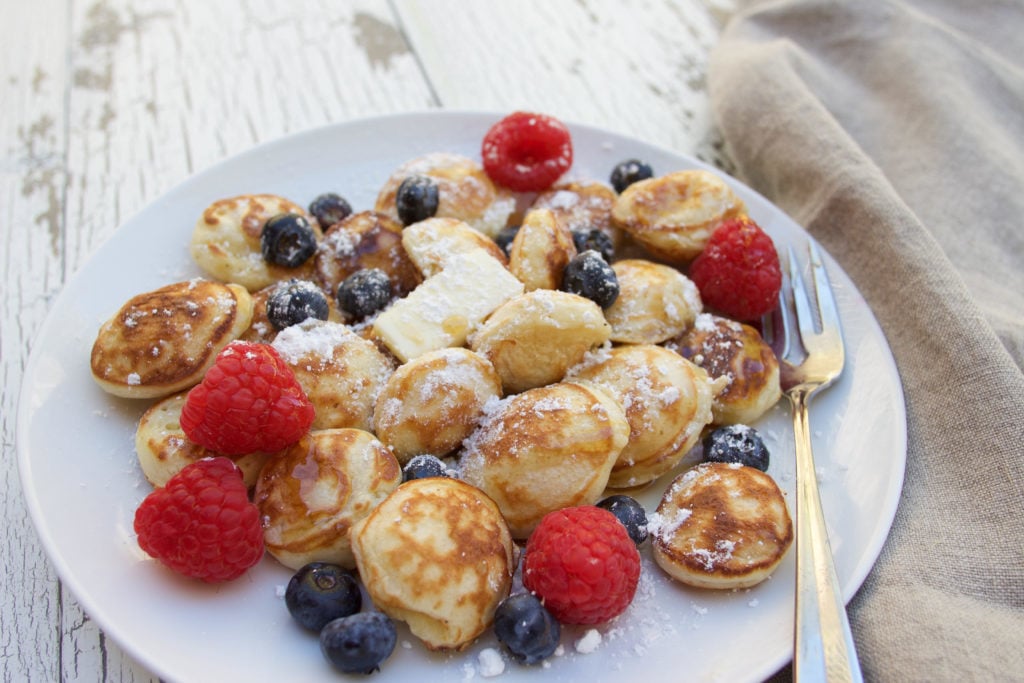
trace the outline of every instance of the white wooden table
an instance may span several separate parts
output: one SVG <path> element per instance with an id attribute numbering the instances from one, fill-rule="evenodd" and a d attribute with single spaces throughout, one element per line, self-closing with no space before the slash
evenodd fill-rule
<path id="1" fill-rule="evenodd" d="M 585 0 L 460 2 L 456 0 L 280 0 L 0 0 L 0 26 L 4 26 L 0 120 L 3 159 L 0 180 L 0 235 L 2 271 L 0 373 L 2 386 L 0 482 L 2 587 L 0 591 L 0 673 L 3 681 L 154 681 L 95 626 L 58 579 L 38 541 L 26 509 L 17 470 L 15 417 L 23 369 L 52 299 L 81 264 L 126 219 L 188 176 L 254 145 L 296 131 L 350 119 L 399 112 L 442 108 L 503 111 L 527 109 L 613 130 L 729 168 L 717 144 L 705 91 L 706 57 L 733 5 L 730 0 Z"/>

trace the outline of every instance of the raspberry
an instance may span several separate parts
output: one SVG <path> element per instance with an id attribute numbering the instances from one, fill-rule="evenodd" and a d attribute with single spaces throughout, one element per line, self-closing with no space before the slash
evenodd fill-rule
<path id="1" fill-rule="evenodd" d="M 493 182 L 519 192 L 541 191 L 550 187 L 572 164 L 573 152 L 570 134 L 567 128 L 555 118 L 541 114 L 525 112 L 514 112 L 492 126 L 485 135 L 482 145 L 482 157 L 484 169 Z"/>
<path id="2" fill-rule="evenodd" d="M 781 272 L 778 256 L 771 238 L 749 217 L 724 222 L 712 233 L 704 250 L 690 265 L 689 277 L 697 286 L 704 304 L 736 320 L 752 322 L 775 308 L 781 285 Z"/>
<path id="3" fill-rule="evenodd" d="M 228 457 L 203 458 L 185 467 L 162 488 L 156 489 L 145 498 L 135 513 L 134 525 L 139 545 L 144 551 L 176 572 L 208 582 L 226 581 L 239 577 L 262 558 L 264 551 L 263 535 L 257 507 L 249 501 L 240 469 Z"/>
<path id="4" fill-rule="evenodd" d="M 190 440 L 213 451 L 227 455 L 277 451 L 295 442 L 307 431 L 314 419 L 314 409 L 290 368 L 273 347 L 263 344 L 235 341 L 222 350 L 200 384 L 189 392 L 182 410 L 181 427 Z"/>
<path id="5" fill-rule="evenodd" d="M 640 555 L 625 528 L 611 512 L 595 506 L 583 506 L 551 512 L 544 517 L 527 542 L 523 560 L 523 581 L 526 588 L 541 598 L 545 606 L 560 622 L 568 624 L 598 624 L 616 617 L 626 609 L 635 595 L 640 573 Z"/>

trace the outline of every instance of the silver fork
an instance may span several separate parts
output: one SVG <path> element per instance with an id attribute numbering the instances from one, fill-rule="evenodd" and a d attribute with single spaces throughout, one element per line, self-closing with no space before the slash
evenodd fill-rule
<path id="1" fill-rule="evenodd" d="M 862 677 L 833 561 L 822 510 L 810 437 L 808 405 L 811 396 L 829 386 L 841 374 L 844 364 L 844 347 L 837 307 L 819 249 L 809 240 L 808 248 L 817 315 L 813 311 L 793 248 L 788 249 L 789 287 L 783 287 L 778 309 L 764 320 L 765 335 L 780 360 L 782 389 L 792 405 L 796 459 L 796 498 L 795 515 L 797 566 L 794 647 L 794 679 L 810 681 L 861 681 Z M 802 359 L 794 359 L 794 336 L 803 350 Z M 794 331 L 793 310 L 797 319 Z"/>

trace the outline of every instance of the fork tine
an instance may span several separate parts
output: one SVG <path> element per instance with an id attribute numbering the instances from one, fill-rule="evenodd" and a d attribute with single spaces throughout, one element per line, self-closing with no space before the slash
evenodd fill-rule
<path id="1" fill-rule="evenodd" d="M 819 250 L 813 242 L 809 242 L 809 249 L 810 263 L 815 286 L 815 292 L 818 305 L 818 312 L 821 320 L 822 334 L 828 336 L 841 334 L 841 326 L 836 303 L 827 272 Z M 836 343 L 841 342 L 841 336 L 831 342 Z"/>
<path id="2" fill-rule="evenodd" d="M 787 318 L 791 317 L 791 309 L 786 294 L 787 288 L 784 281 L 777 298 L 777 306 L 771 311 L 762 316 L 761 325 L 763 339 L 772 349 L 776 357 L 781 360 L 789 356 L 790 348 L 790 336 L 786 331 L 792 328 L 791 321 Z"/>
<path id="3" fill-rule="evenodd" d="M 816 333 L 814 317 L 811 311 L 806 289 L 803 278 L 798 267 L 798 262 L 790 246 L 788 250 L 789 268 L 789 274 L 794 306 L 802 344 L 809 354 L 811 350 Z"/>

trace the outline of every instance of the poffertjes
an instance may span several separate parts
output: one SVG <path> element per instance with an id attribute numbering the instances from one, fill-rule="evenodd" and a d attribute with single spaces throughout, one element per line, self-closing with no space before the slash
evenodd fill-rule
<path id="1" fill-rule="evenodd" d="M 620 289 L 619 295 L 604 313 L 612 329 L 610 337 L 613 342 L 637 344 L 658 344 L 678 335 L 691 326 L 697 315 L 702 312 L 703 306 L 698 289 L 687 277 L 674 268 L 642 259 L 624 259 L 612 264 Z"/>
<path id="2" fill-rule="evenodd" d="M 289 213 L 300 215 L 307 220 L 317 241 L 322 236 L 320 226 L 301 206 L 285 198 L 269 194 L 251 194 L 218 200 L 206 208 L 194 228 L 190 249 L 195 262 L 208 274 L 219 280 L 236 283 L 245 287 L 250 291 L 255 291 L 280 280 L 294 278 L 310 279 L 313 269 L 312 258 L 293 269 L 270 263 L 262 257 L 261 237 L 265 222 L 278 215 Z"/>
<path id="3" fill-rule="evenodd" d="M 612 224 L 628 233 L 649 252 L 660 260 L 679 265 L 689 262 L 703 250 L 712 232 L 725 221 L 745 215 L 746 208 L 744 203 L 719 176 L 707 171 L 694 169 L 674 172 L 663 176 L 639 181 L 626 188 L 618 198 L 612 210 Z"/>
<path id="4" fill-rule="evenodd" d="M 629 439 L 619 455 L 610 474 L 609 487 L 630 488 L 646 484 L 672 469 L 699 440 L 702 429 L 712 421 L 712 402 L 716 388 L 709 379 L 705 371 L 674 352 L 661 346 L 640 344 L 622 346 L 596 352 L 570 373 L 571 380 L 591 382 L 599 386 L 623 406 L 629 427 Z"/>
<path id="5" fill-rule="evenodd" d="M 486 403 L 502 396 L 501 380 L 493 366 L 486 358 L 465 348 L 455 347 L 426 353 L 398 367 L 378 395 L 373 416 L 374 431 L 403 464 L 416 455 L 427 454 L 442 457 L 454 450 L 473 432 L 482 416 Z"/>
<path id="6" fill-rule="evenodd" d="M 650 523 L 653 556 L 658 565 L 673 578 L 686 584 L 702 588 L 725 589 L 748 588 L 766 579 L 779 564 L 793 540 L 793 527 L 784 496 L 772 477 L 755 468 L 733 463 L 703 463 L 679 475 L 667 489 Z"/>
<path id="7" fill-rule="evenodd" d="M 482 249 L 505 267 L 508 262 L 506 254 L 493 240 L 464 222 L 453 218 L 440 218 L 434 217 L 415 223 L 402 230 L 402 246 L 424 278 L 437 274 L 451 258 L 455 254 L 463 254 Z"/>
<path id="8" fill-rule="evenodd" d="M 664 344 L 706 370 L 712 379 L 726 381 L 725 387 L 716 395 L 712 408 L 714 424 L 752 424 L 778 402 L 781 397 L 779 362 L 771 348 L 755 328 L 729 319 L 702 313 L 697 318 L 694 325 L 677 337 Z"/>
<path id="9" fill-rule="evenodd" d="M 607 486 L 612 467 L 629 438 L 629 424 L 620 404 L 597 385 L 581 382 L 561 382 L 511 396 L 493 408 L 466 443 L 460 464 L 461 478 L 482 490 L 497 503 L 515 539 L 526 538 L 546 513 L 562 508 L 595 503 Z"/>
<path id="10" fill-rule="evenodd" d="M 405 482 L 351 530 L 351 540 L 359 573 L 375 606 L 393 618 L 407 622 L 413 634 L 433 650 L 462 650 L 491 625 L 497 605 L 509 594 L 515 565 L 514 548 L 507 524 L 493 501 L 477 488 L 456 479 L 436 477 Z"/>
<path id="11" fill-rule="evenodd" d="M 512 299 L 496 309 L 470 338 L 470 347 L 490 360 L 500 376 L 504 390 L 510 394 L 560 381 L 571 367 L 579 363 L 588 351 L 608 341 L 612 331 L 599 306 L 589 299 L 567 292 L 537 288 Z"/>
<path id="12" fill-rule="evenodd" d="M 351 215 L 330 227 L 319 244 L 313 259 L 316 280 L 324 291 L 335 297 L 339 286 L 345 279 L 363 269 L 374 268 L 381 270 L 387 275 L 396 296 L 403 296 L 416 287 L 421 280 L 420 274 L 403 247 L 403 232 L 401 223 L 389 216 L 374 211 L 363 211 Z"/>
<path id="13" fill-rule="evenodd" d="M 292 446 L 273 456 L 263 468 L 257 482 L 254 499 L 260 510 L 266 548 L 283 565 L 296 570 L 311 561 L 331 562 L 350 568 L 355 566 L 349 531 L 401 483 L 402 472 L 394 456 L 372 433 L 356 429 L 314 430 Z"/>
<path id="14" fill-rule="evenodd" d="M 166 396 L 199 383 L 207 370 L 214 364 L 217 354 L 249 327 L 253 313 L 253 298 L 243 286 L 195 279 L 165 286 L 130 298 L 116 314 L 101 326 L 92 348 L 90 361 L 93 378 L 107 392 L 126 398 L 156 398 Z"/>
<path id="15" fill-rule="evenodd" d="M 403 181 L 412 176 L 427 176 L 438 186 L 438 205 L 435 217 L 454 218 L 463 221 L 489 237 L 493 237 L 505 226 L 516 207 L 515 198 L 508 190 L 495 185 L 478 162 L 457 154 L 438 152 L 417 157 L 404 163 L 392 173 L 378 194 L 374 209 L 397 220 L 396 195 Z"/>
<path id="16" fill-rule="evenodd" d="M 314 429 L 344 428 L 373 429 L 373 409 L 378 395 L 393 371 L 392 362 L 374 343 L 358 335 L 346 326 L 336 322 L 308 319 L 302 323 L 288 327 L 278 333 L 272 344 L 294 373 L 296 378 L 315 408 Z"/>

